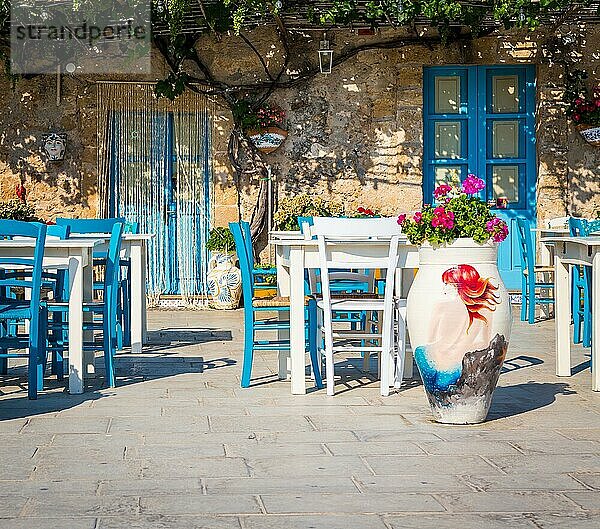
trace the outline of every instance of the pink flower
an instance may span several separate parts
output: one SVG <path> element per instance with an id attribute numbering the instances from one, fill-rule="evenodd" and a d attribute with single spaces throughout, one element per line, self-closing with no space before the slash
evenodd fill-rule
<path id="1" fill-rule="evenodd" d="M 581 98 L 576 98 L 578 99 L 575 99 L 574 103 L 576 103 L 574 104 L 578 106 L 582 104 L 583 104 L 583 100 Z"/>
<path id="2" fill-rule="evenodd" d="M 400 226 L 406 219 L 406 214 L 401 214 L 398 217 L 397 222 Z"/>
<path id="3" fill-rule="evenodd" d="M 462 184 L 462 190 L 465 194 L 470 195 L 474 195 L 485 188 L 485 182 L 473 174 L 469 174 Z"/>
<path id="4" fill-rule="evenodd" d="M 420 212 L 415 212 L 413 219 L 416 223 L 420 223 L 422 219 L 422 213 Z"/>
<path id="5" fill-rule="evenodd" d="M 452 191 L 452 187 L 451 186 L 446 184 L 443 184 L 439 186 L 434 190 L 434 198 L 439 199 L 447 196 L 450 191 Z"/>
<path id="6" fill-rule="evenodd" d="M 493 241 L 498 243 L 504 241 L 508 235 L 508 226 L 504 221 L 497 217 L 494 217 L 486 223 L 486 231 L 488 231 Z"/>

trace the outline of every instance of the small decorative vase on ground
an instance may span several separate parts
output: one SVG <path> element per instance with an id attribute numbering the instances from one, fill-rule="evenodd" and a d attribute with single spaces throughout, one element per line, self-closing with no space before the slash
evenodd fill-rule
<path id="1" fill-rule="evenodd" d="M 242 291 L 241 271 L 235 264 L 237 259 L 235 255 L 231 254 L 217 252 L 212 254 L 208 267 L 209 271 L 207 276 L 209 292 L 212 298 L 211 307 L 219 309 L 234 309 L 238 307 Z"/>
<path id="2" fill-rule="evenodd" d="M 596 146 L 600 146 L 600 126 L 589 125 L 581 124 L 576 127 L 579 132 L 586 142 L 592 145 Z"/>
<path id="3" fill-rule="evenodd" d="M 265 153 L 269 153 L 273 152 L 279 148 L 287 137 L 288 132 L 278 127 L 269 127 L 259 131 L 251 130 L 247 132 L 248 136 L 258 150 Z"/>
<path id="4" fill-rule="evenodd" d="M 419 249 L 420 265 L 407 300 L 407 322 L 414 355 L 435 420 L 442 423 L 463 424 L 479 423 L 485 420 L 507 351 L 512 323 L 509 295 L 500 277 L 497 265 L 497 245 L 493 243 L 479 244 L 468 238 L 461 238 L 448 245 L 434 248 L 427 243 Z"/>

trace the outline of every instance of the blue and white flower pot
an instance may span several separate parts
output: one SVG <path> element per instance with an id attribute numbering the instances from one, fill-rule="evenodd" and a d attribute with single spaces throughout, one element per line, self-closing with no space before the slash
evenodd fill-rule
<path id="1" fill-rule="evenodd" d="M 236 266 L 237 258 L 234 254 L 215 252 L 212 255 L 208 265 L 209 271 L 207 276 L 209 292 L 212 298 L 211 307 L 218 309 L 236 309 L 239 305 L 242 292 L 242 286 L 241 273 L 240 269 Z"/>

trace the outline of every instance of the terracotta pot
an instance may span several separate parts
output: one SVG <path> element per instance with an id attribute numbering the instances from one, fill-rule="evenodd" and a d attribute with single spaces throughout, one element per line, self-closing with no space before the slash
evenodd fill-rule
<path id="1" fill-rule="evenodd" d="M 268 127 L 260 131 L 252 130 L 246 132 L 248 136 L 258 150 L 265 153 L 269 153 L 273 152 L 279 148 L 287 137 L 288 132 L 278 127 Z"/>
<path id="2" fill-rule="evenodd" d="M 239 305 L 242 289 L 241 271 L 236 265 L 237 257 L 233 254 L 214 252 L 212 255 L 208 265 L 209 271 L 207 277 L 208 288 L 212 299 L 211 306 L 218 309 L 236 309 Z"/>
<path id="3" fill-rule="evenodd" d="M 508 293 L 500 277 L 497 265 L 497 245 L 493 243 L 477 244 L 471 239 L 464 238 L 437 249 L 425 243 L 419 250 L 420 266 L 407 299 L 407 322 L 414 355 L 435 420 L 442 423 L 467 424 L 483 422 L 486 418 L 507 350 L 512 322 L 511 306 Z"/>
<path id="4" fill-rule="evenodd" d="M 596 146 L 600 146 L 600 126 L 580 124 L 576 126 L 576 128 L 584 139 L 590 144 Z"/>

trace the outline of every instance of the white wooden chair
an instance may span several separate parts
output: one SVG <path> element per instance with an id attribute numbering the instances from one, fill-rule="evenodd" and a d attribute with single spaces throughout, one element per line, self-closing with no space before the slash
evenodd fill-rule
<path id="1" fill-rule="evenodd" d="M 399 242 L 401 231 L 396 218 L 356 219 L 314 217 L 311 232 L 318 240 L 322 295 L 317 305 L 321 310 L 320 332 L 325 346 L 321 351 L 326 361 L 327 395 L 334 395 L 334 354 L 340 352 L 362 352 L 368 354 L 378 353 L 380 357 L 380 373 L 381 395 L 389 395 L 390 386 L 400 387 L 404 367 L 405 341 L 406 300 L 396 299 L 394 294 Z M 370 292 L 338 293 L 331 291 L 332 269 L 353 269 L 358 268 L 380 269 L 385 272 L 385 295 Z M 379 311 L 378 326 L 375 330 L 333 330 L 333 311 Z M 355 255 L 352 251 L 352 245 L 372 238 L 381 239 L 389 246 L 386 255 L 380 256 Z"/>

